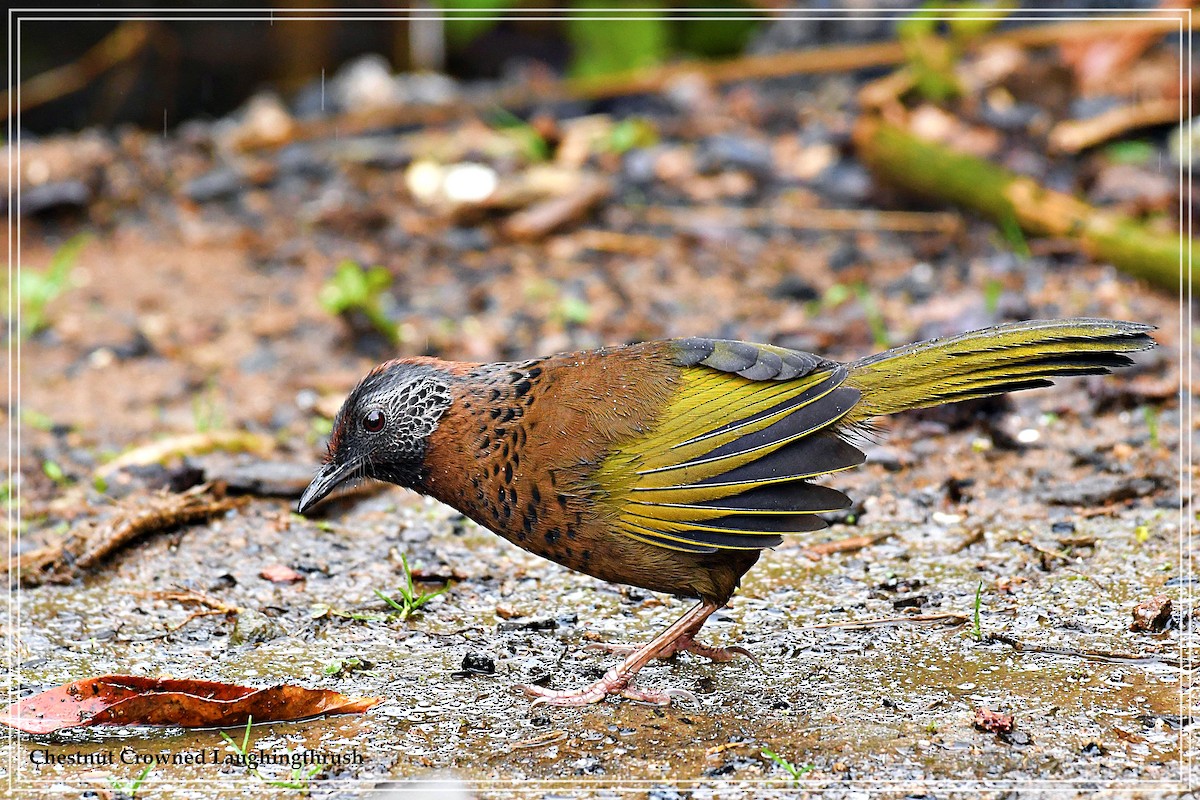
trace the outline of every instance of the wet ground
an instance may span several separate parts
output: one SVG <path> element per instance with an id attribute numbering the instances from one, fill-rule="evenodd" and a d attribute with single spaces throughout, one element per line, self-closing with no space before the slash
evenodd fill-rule
<path id="1" fill-rule="evenodd" d="M 650 797 L 793 796 L 796 786 L 848 797 L 867 792 L 963 797 L 1008 790 L 1179 796 L 1194 749 L 1190 691 L 1195 619 L 1180 464 L 1195 432 L 1181 429 L 1179 352 L 1188 350 L 1177 299 L 1057 247 L 1017 257 L 987 223 L 928 216 L 918 232 L 892 232 L 858 210 L 895 202 L 846 151 L 848 82 L 739 87 L 662 116 L 662 144 L 588 162 L 598 172 L 615 171 L 613 194 L 581 223 L 528 243 L 506 239 L 493 212 L 460 216 L 414 202 L 403 175 L 423 146 L 408 133 L 301 144 L 298 150 L 229 155 L 220 126 L 196 126 L 166 139 L 142 134 L 69 142 L 65 156 L 103 174 L 87 205 L 23 219 L 21 264 L 46 265 L 71 234 L 88 231 L 69 289 L 49 307 L 50 326 L 20 345 L 19 465 L 21 534 L 13 549 L 26 553 L 167 487 L 212 480 L 246 490 L 245 475 L 304 476 L 318 463 L 331 409 L 360 375 L 386 352 L 489 361 L 658 336 L 712 335 L 772 342 L 846 359 L 906 341 L 1022 317 L 1102 316 L 1155 323 L 1161 347 L 1124 376 L 1074 381 L 1002 402 L 894 419 L 864 468 L 828 480 L 862 502 L 853 517 L 766 554 L 732 602 L 704 627 L 709 641 L 746 646 L 757 658 L 716 665 L 685 655 L 643 671 L 641 685 L 688 689 L 698 702 L 661 709 L 618 700 L 583 709 L 532 708 L 511 686 L 540 680 L 560 689 L 594 681 L 613 660 L 587 644 L 646 640 L 685 610 L 684 602 L 596 582 L 525 554 L 444 507 L 400 490 L 365 491 L 328 504 L 314 520 L 291 514 L 294 499 L 259 496 L 219 519 L 145 537 L 75 582 L 24 587 L 13 595 L 15 645 L 6 678 L 21 693 L 105 673 L 193 677 L 242 683 L 299 683 L 385 699 L 365 715 L 255 727 L 253 745 L 265 753 L 312 752 L 329 763 L 293 790 L 331 798 L 414 778 L 467 782 L 482 795 L 610 795 L 619 788 Z M 250 776 L 215 731 L 93 729 L 8 741 L 14 778 L 50 797 L 132 780 L 155 753 L 200 763 L 154 764 L 143 796 L 256 796 L 293 775 L 273 764 Z M 399 342 L 386 345 L 324 310 L 317 297 L 343 257 L 389 270 Z M 230 429 L 264 435 L 270 452 L 201 454 L 93 477 L 117 454 L 165 437 Z M 404 557 L 426 591 L 450 587 L 406 620 L 392 619 L 375 591 L 397 594 Z M 1160 594 L 1173 602 L 1163 630 L 1130 630 L 1135 607 Z M 852 210 L 835 230 L 790 222 L 829 205 Z M 790 212 L 766 227 L 724 224 L 722 213 L 750 218 L 767 208 Z M 303 579 L 281 585 L 260 576 L 280 564 Z M 34 764 L 48 754 L 95 762 L 111 752 L 115 763 Z M 999 732 L 980 729 L 983 711 L 1012 716 Z M 857 537 L 860 546 L 823 553 L 809 547 Z"/>

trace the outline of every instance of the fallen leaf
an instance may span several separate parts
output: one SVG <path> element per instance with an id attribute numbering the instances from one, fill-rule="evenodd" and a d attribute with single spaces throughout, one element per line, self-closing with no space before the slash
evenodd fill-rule
<path id="1" fill-rule="evenodd" d="M 291 568 L 281 564 L 273 564 L 265 567 L 260 571 L 259 576 L 268 581 L 276 583 L 293 583 L 305 580 L 304 576 Z"/>
<path id="2" fill-rule="evenodd" d="M 286 685 L 259 688 L 191 679 L 160 679 L 122 675 L 107 675 L 73 682 L 21 699 L 4 710 L 0 723 L 29 733 L 42 734 L 73 727 L 99 725 L 141 725 L 195 727 L 227 727 L 245 724 L 252 717 L 257 722 L 297 720 L 327 714 L 362 713 L 380 702 L 381 698 L 348 698 L 336 692 Z"/>

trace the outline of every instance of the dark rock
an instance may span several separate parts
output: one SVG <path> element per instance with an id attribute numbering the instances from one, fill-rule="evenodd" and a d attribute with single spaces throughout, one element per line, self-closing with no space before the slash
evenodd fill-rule
<path id="1" fill-rule="evenodd" d="M 1019 746 L 1024 746 L 1032 743 L 1032 737 L 1027 733 L 1020 730 L 1015 730 L 999 734 L 999 738 L 1006 743 Z"/>
<path id="2" fill-rule="evenodd" d="M 558 622 L 552 618 L 539 618 L 541 619 L 521 620 L 508 620 L 497 623 L 497 630 L 501 632 L 510 631 L 544 631 L 553 630 L 558 627 Z"/>
<path id="3" fill-rule="evenodd" d="M 302 144 L 291 144 L 280 151 L 276 157 L 276 166 L 281 176 L 296 176 L 314 179 L 323 179 L 331 173 L 331 166 L 322 159 L 312 147 Z"/>
<path id="4" fill-rule="evenodd" d="M 225 458 L 215 456 L 201 461 L 206 479 L 224 482 L 229 492 L 271 497 L 298 497 L 312 478 L 313 466 L 307 463 L 240 458 L 232 462 Z"/>
<path id="5" fill-rule="evenodd" d="M 702 774 L 706 777 L 717 777 L 731 774 L 736 771 L 736 766 L 732 763 L 728 762 L 717 767 L 705 769 Z"/>
<path id="6" fill-rule="evenodd" d="M 443 236 L 443 241 L 449 249 L 459 251 L 486 251 L 492 247 L 492 238 L 486 230 L 481 228 L 473 228 L 455 227 L 446 230 Z"/>
<path id="7" fill-rule="evenodd" d="M 805 302 L 815 300 L 820 297 L 819 291 L 810 282 L 799 276 L 787 275 L 772 288 L 770 293 L 773 298 L 793 300 L 799 302 Z"/>
<path id="8" fill-rule="evenodd" d="M 820 517 L 830 524 L 856 525 L 865 513 L 865 507 L 861 500 L 853 500 L 852 505 L 848 508 L 836 511 L 819 514 Z"/>
<path id="9" fill-rule="evenodd" d="M 473 674 L 481 674 L 490 675 L 495 674 L 496 668 L 494 660 L 491 656 L 483 653 L 471 652 L 465 655 L 462 662 L 462 667 L 463 671 Z"/>
<path id="10" fill-rule="evenodd" d="M 979 114 L 981 120 L 991 126 L 1002 130 L 1015 132 L 1024 130 L 1040 115 L 1044 113 L 1039 107 L 1030 103 L 1015 103 L 998 107 L 990 103 L 985 102 L 980 109 Z"/>
<path id="11" fill-rule="evenodd" d="M 1132 611 L 1133 620 L 1130 627 L 1131 631 L 1161 632 L 1169 626 L 1171 621 L 1172 603 L 1169 597 L 1163 593 L 1140 602 Z"/>
<path id="12" fill-rule="evenodd" d="M 239 371 L 243 374 L 259 374 L 273 371 L 278 366 L 279 358 L 270 346 L 264 343 L 259 345 L 248 355 L 238 361 Z"/>
<path id="13" fill-rule="evenodd" d="M 966 490 L 973 486 L 976 481 L 972 478 L 961 478 L 951 477 L 946 480 L 943 486 L 947 498 L 951 503 L 958 504 L 966 500 L 971 499 L 972 494 Z"/>
<path id="14" fill-rule="evenodd" d="M 184 194 L 192 201 L 200 203 L 207 202 L 235 197 L 247 188 L 244 177 L 232 169 L 223 167 L 210 171 L 187 182 L 183 189 Z"/>
<path id="15" fill-rule="evenodd" d="M 1070 117 L 1077 120 L 1093 118 L 1119 107 L 1125 102 L 1121 99 L 1111 95 L 1102 95 L 1098 96 L 1079 96 L 1070 101 Z"/>
<path id="16" fill-rule="evenodd" d="M 835 272 L 840 272 L 861 262 L 863 257 L 861 252 L 855 243 L 851 242 L 846 242 L 842 244 L 830 255 L 828 264 L 829 268 Z"/>
<path id="17" fill-rule="evenodd" d="M 712 174 L 732 170 L 745 171 L 758 180 L 767 180 L 774 175 L 774 166 L 771 151 L 765 143 L 734 136 L 712 136 L 703 140 L 697 149 L 696 158 L 697 169 L 702 174 Z"/>
<path id="18" fill-rule="evenodd" d="M 685 800 L 691 796 L 690 793 L 686 793 L 672 787 L 666 786 L 651 787 L 648 793 L 648 800 Z"/>
<path id="19" fill-rule="evenodd" d="M 656 182 L 655 166 L 660 152 L 657 148 L 635 148 L 625 153 L 622 159 L 622 171 L 626 180 L 637 185 L 647 185 Z"/>
<path id="20" fill-rule="evenodd" d="M 1072 483 L 1055 486 L 1041 493 L 1040 499 L 1045 503 L 1074 506 L 1095 506 L 1123 501 L 1150 494 L 1158 488 L 1158 482 L 1152 478 L 1096 475 Z"/>
<path id="21" fill-rule="evenodd" d="M 568 767 L 577 775 L 603 774 L 605 771 L 601 761 L 597 758 L 593 756 L 585 756 L 568 763 Z"/>
<path id="22" fill-rule="evenodd" d="M 22 189 L 20 199 L 20 214 L 25 215 L 41 214 L 55 211 L 84 208 L 91 201 L 91 190 L 80 180 L 65 180 L 46 183 Z"/>
<path id="23" fill-rule="evenodd" d="M 116 496 L 122 496 L 133 486 L 141 486 L 150 490 L 165 489 L 177 493 L 185 491 L 204 482 L 205 478 L 204 470 L 192 461 L 185 459 L 182 463 L 169 469 L 160 464 L 132 465 L 122 468 L 118 474 L 123 480 L 110 481 L 110 488 L 115 489 Z"/>
<path id="24" fill-rule="evenodd" d="M 856 162 L 843 159 L 823 171 L 815 180 L 816 188 L 830 200 L 854 203 L 861 203 L 869 199 L 873 186 L 873 181 L 865 167 Z"/>
<path id="25" fill-rule="evenodd" d="M 895 448 L 885 445 L 873 445 L 864 448 L 868 463 L 880 465 L 889 472 L 899 472 L 913 461 L 910 456 Z"/>
<path id="26" fill-rule="evenodd" d="M 1074 523 L 1069 521 L 1060 521 L 1052 524 L 1051 528 L 1051 532 L 1057 534 L 1071 534 L 1076 531 L 1076 527 Z"/>

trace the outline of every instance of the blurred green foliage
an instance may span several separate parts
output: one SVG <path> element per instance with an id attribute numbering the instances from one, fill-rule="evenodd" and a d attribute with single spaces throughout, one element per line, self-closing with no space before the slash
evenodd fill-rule
<path id="1" fill-rule="evenodd" d="M 944 0 L 926 0 L 919 9 L 897 23 L 897 35 L 905 51 L 908 67 L 912 74 L 916 91 L 931 102 L 940 103 L 957 97 L 962 89 L 955 73 L 955 68 L 967 45 L 973 40 L 987 33 L 1012 11 L 1013 4 L 1004 0 L 996 2 L 948 2 Z"/>
<path id="2" fill-rule="evenodd" d="M 71 275 L 80 251 L 89 239 L 88 234 L 81 234 L 72 238 L 57 249 L 52 258 L 50 266 L 43 271 L 20 267 L 17 271 L 17 295 L 21 312 L 20 333 L 22 338 L 27 338 L 48 327 L 47 305 L 72 286 Z"/>
<path id="3" fill-rule="evenodd" d="M 1143 140 L 1125 140 L 1111 143 L 1104 148 L 1104 154 L 1107 160 L 1116 164 L 1145 165 L 1158 155 L 1158 149 L 1150 142 Z"/>
<path id="4" fill-rule="evenodd" d="M 490 125 L 511 138 L 517 143 L 528 161 L 535 163 L 547 161 L 550 156 L 550 147 L 546 141 L 535 128 L 504 108 L 496 107 L 491 114 Z"/>
<path id="5" fill-rule="evenodd" d="M 634 148 L 649 147 L 658 143 L 659 139 L 658 132 L 653 123 L 643 118 L 637 117 L 631 117 L 622 120 L 614 126 L 603 147 L 609 152 L 622 154 Z"/>
<path id="6" fill-rule="evenodd" d="M 665 15 L 673 11 L 687 10 L 690 5 L 672 6 L 643 2 L 603 0 L 578 0 L 568 6 L 571 12 L 566 19 L 566 35 L 573 51 L 570 73 L 573 77 L 594 78 L 658 65 L 677 55 L 712 58 L 736 55 L 742 51 L 762 20 L 736 18 L 736 11 L 753 9 L 748 4 L 728 0 L 712 4 L 694 4 L 690 8 L 714 10 L 721 19 L 665 19 Z M 516 0 L 444 0 L 442 8 L 451 14 L 445 24 L 447 38 L 452 48 L 465 48 L 498 22 L 487 13 L 520 7 Z"/>
<path id="7" fill-rule="evenodd" d="M 333 277 L 322 286 L 318 298 L 323 308 L 333 315 L 344 316 L 354 313 L 360 313 L 372 327 L 394 344 L 399 340 L 399 332 L 396 323 L 386 314 L 385 303 L 389 298 L 387 291 L 392 281 L 392 276 L 385 268 L 378 266 L 366 269 L 349 259 L 339 265 Z"/>

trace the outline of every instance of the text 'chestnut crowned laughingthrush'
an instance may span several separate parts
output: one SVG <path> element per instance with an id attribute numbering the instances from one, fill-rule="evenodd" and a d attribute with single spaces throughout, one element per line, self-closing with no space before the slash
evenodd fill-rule
<path id="1" fill-rule="evenodd" d="M 326 462 L 298 502 L 303 513 L 345 480 L 368 477 L 408 487 L 448 504 L 521 548 L 600 579 L 699 600 L 698 604 L 647 645 L 613 649 L 628 656 L 600 680 L 575 692 L 523 687 L 545 703 L 574 705 L 596 702 L 613 693 L 664 705 L 678 692 L 634 688 L 634 676 L 648 662 L 684 650 L 725 661 L 746 650 L 703 645 L 694 638 L 706 619 L 729 600 L 763 549 L 781 544 L 781 535 L 825 528 L 821 514 L 850 506 L 847 495 L 812 480 L 862 464 L 865 454 L 856 446 L 872 417 L 1049 384 L 1050 377 L 1098 374 L 1133 363 L 1126 354 L 1155 346 L 1146 324 L 1093 319 L 1021 322 L 905 346 L 847 364 L 776 346 L 700 338 L 647 342 L 513 363 L 473 364 L 418 358 L 389 361 L 372 370 L 350 394 L 336 417 Z"/>

